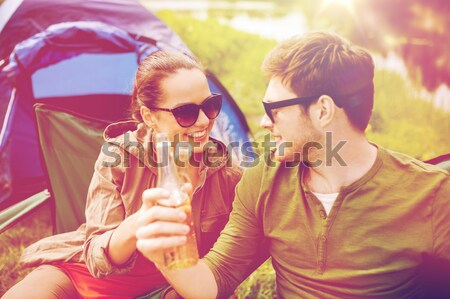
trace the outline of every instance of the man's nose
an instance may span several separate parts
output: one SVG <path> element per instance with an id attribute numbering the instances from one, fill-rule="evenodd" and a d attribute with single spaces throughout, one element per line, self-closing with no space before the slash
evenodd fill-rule
<path id="1" fill-rule="evenodd" d="M 273 124 L 269 117 L 268 118 L 267 114 L 264 114 L 260 122 L 260 126 L 265 129 L 269 129 L 273 127 Z"/>

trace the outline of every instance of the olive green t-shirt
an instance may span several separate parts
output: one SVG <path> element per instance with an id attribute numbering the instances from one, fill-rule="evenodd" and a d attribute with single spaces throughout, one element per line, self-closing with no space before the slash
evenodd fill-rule
<path id="1" fill-rule="evenodd" d="M 218 298 L 226 298 L 246 276 L 246 269 L 261 246 L 268 246 L 276 274 L 277 291 L 279 298 L 417 298 L 423 293 L 420 268 L 424 254 L 450 262 L 450 179 L 448 173 L 434 166 L 423 163 L 408 156 L 378 147 L 377 160 L 367 174 L 352 184 L 342 188 L 329 214 L 326 214 L 320 202 L 300 181 L 304 166 L 290 167 L 278 162 L 273 168 L 262 162 L 247 170 L 236 189 L 236 194 L 230 219 L 214 247 L 204 259 L 214 274 L 219 290 Z"/>

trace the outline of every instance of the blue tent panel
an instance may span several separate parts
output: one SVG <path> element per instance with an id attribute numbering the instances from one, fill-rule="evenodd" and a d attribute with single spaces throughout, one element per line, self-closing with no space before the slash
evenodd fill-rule
<path id="1" fill-rule="evenodd" d="M 94 94 L 117 94 L 130 95 L 132 87 L 132 80 L 138 66 L 137 62 L 138 58 L 135 52 L 131 53 L 84 54 L 82 54 L 68 59 L 36 71 L 32 76 L 32 85 L 34 97 L 38 99 L 44 98 Z M 82 77 L 77 74 L 83 73 Z"/>
<path id="2" fill-rule="evenodd" d="M 23 109 L 17 109 L 14 118 L 14 124 L 12 127 L 10 135 L 12 149 L 10 159 L 15 162 L 11 166 L 11 173 L 14 178 L 21 178 L 42 177 L 42 171 L 38 147 L 36 145 L 37 136 L 34 127 L 34 116 Z M 34 128 L 31 131 L 30 128 Z"/>
<path id="3" fill-rule="evenodd" d="M 97 1 L 87 0 L 83 1 L 77 0 L 23 0 L 12 16 L 10 7 L 14 7 L 17 0 L 6 0 L 0 8 L 0 19 L 6 23 L 4 27 L 0 29 L 0 60 L 6 58 L 12 51 L 15 45 L 42 31 L 52 25 L 63 22 L 96 21 L 115 27 L 127 32 L 137 39 L 145 39 L 148 44 L 152 40 L 160 49 L 169 50 L 176 50 L 185 53 L 191 53 L 178 36 L 164 23 L 140 4 L 138 0 L 109 0 Z"/>

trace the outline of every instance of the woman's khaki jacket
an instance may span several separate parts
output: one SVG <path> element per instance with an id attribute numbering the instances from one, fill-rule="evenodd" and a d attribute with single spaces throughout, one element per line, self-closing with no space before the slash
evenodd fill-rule
<path id="1" fill-rule="evenodd" d="M 104 133 L 105 142 L 95 165 L 94 174 L 89 187 L 86 204 L 86 223 L 82 225 L 75 231 L 48 237 L 37 242 L 25 249 L 20 260 L 25 266 L 34 266 L 57 262 L 85 262 L 93 277 L 102 277 L 112 274 L 124 274 L 133 267 L 136 256 L 136 252 L 129 261 L 120 267 L 116 267 L 109 261 L 105 251 L 114 229 L 127 217 L 138 211 L 142 205 L 141 196 L 144 190 L 157 186 L 157 168 L 150 158 L 153 154 L 146 137 L 147 130 L 132 121 L 114 123 L 107 127 Z M 202 162 L 200 169 L 200 184 L 193 194 L 192 208 L 199 251 L 201 256 L 207 253 L 214 243 L 227 221 L 230 213 L 236 185 L 241 177 L 241 170 L 232 164 L 225 145 L 220 141 L 210 138 L 215 152 L 206 167 Z"/>

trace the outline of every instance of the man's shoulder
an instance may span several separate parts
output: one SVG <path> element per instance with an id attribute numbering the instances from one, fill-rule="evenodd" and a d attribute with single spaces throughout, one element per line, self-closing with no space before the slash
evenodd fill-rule
<path id="1" fill-rule="evenodd" d="M 253 193 L 256 192 L 263 193 L 272 187 L 273 182 L 277 180 L 280 176 L 285 177 L 292 175 L 297 175 L 298 171 L 299 163 L 284 163 L 273 160 L 269 160 L 266 158 L 260 158 L 258 161 L 249 167 L 245 168 L 240 184 L 242 188 Z"/>
<path id="2" fill-rule="evenodd" d="M 420 188 L 424 193 L 427 190 L 435 192 L 443 187 L 447 189 L 450 184 L 450 176 L 448 172 L 438 167 L 438 166 L 426 163 L 408 155 L 390 150 L 385 149 L 383 153 L 383 169 L 382 176 L 385 183 L 395 185 L 410 190 L 416 190 L 416 193 Z"/>
<path id="3" fill-rule="evenodd" d="M 244 177 L 249 178 L 256 180 L 260 180 L 264 178 L 268 178 L 270 179 L 277 175 L 281 170 L 282 172 L 289 171 L 297 171 L 294 169 L 298 169 L 298 163 L 285 163 L 276 161 L 272 156 L 261 156 L 256 160 L 251 163 L 247 163 L 247 167 L 244 167 Z"/>
<path id="4" fill-rule="evenodd" d="M 439 176 L 448 177 L 449 173 L 445 170 L 435 165 L 424 162 L 409 155 L 391 150 L 387 149 L 381 149 L 383 152 L 383 161 L 386 167 L 392 168 L 392 170 L 403 171 L 401 172 L 410 173 L 416 175 L 435 175 Z"/>

